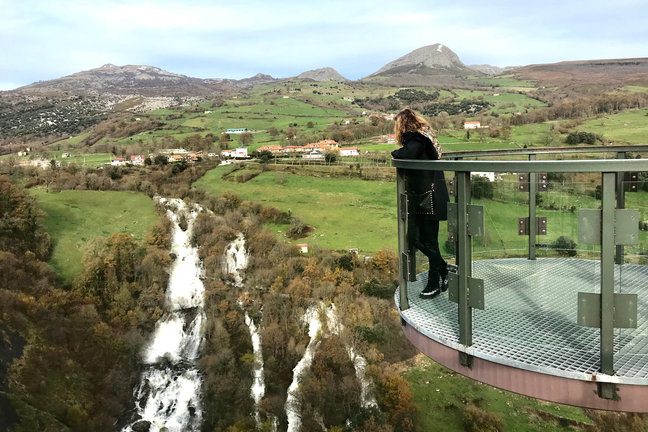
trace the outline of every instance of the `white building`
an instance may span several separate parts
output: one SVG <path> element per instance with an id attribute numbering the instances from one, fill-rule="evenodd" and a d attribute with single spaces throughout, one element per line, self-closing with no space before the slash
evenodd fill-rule
<path id="1" fill-rule="evenodd" d="M 247 147 L 238 147 L 232 151 L 231 157 L 238 158 L 248 158 L 248 152 Z"/>
<path id="2" fill-rule="evenodd" d="M 303 159 L 323 160 L 325 159 L 325 154 L 318 150 L 314 150 L 312 151 L 307 153 L 303 155 Z"/>
<path id="3" fill-rule="evenodd" d="M 464 124 L 464 129 L 476 129 L 481 127 L 480 125 L 480 121 L 465 121 Z"/>
<path id="4" fill-rule="evenodd" d="M 339 147 L 340 156 L 344 157 L 349 156 L 359 156 L 359 152 L 357 147 L 341 147 L 340 149 Z"/>

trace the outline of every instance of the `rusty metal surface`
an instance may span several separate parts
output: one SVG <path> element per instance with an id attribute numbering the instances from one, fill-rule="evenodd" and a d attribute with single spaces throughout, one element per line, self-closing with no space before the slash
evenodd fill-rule
<path id="1" fill-rule="evenodd" d="M 532 397 L 549 401 L 588 408 L 632 412 L 648 412 L 648 386 L 618 384 L 619 401 L 599 398 L 597 394 L 597 383 L 593 381 L 583 381 L 530 371 L 505 365 L 474 357 L 471 369 L 462 365 L 457 351 L 429 338 L 407 323 L 403 328 L 404 334 L 416 348 L 431 359 L 448 368 L 468 377 L 499 388 Z"/>

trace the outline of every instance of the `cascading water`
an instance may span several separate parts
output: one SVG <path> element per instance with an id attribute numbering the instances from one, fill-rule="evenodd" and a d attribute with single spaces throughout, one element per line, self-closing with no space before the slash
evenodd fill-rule
<path id="1" fill-rule="evenodd" d="M 239 233 L 236 239 L 229 244 L 226 249 L 224 254 L 224 258 L 222 262 L 222 269 L 223 273 L 232 275 L 234 279 L 234 286 L 238 287 L 242 287 L 242 282 L 243 278 L 241 272 L 247 267 L 248 261 L 248 254 L 245 247 L 245 238 L 243 234 Z"/>
<path id="2" fill-rule="evenodd" d="M 197 249 L 191 246 L 190 239 L 192 228 L 199 209 L 195 207 L 188 208 L 182 200 L 160 198 L 159 202 L 167 208 L 167 215 L 173 223 L 172 250 L 176 257 L 170 271 L 170 276 L 166 296 L 168 312 L 158 321 L 152 340 L 143 354 L 143 360 L 148 367 L 134 393 L 137 420 L 125 426 L 122 432 L 143 431 L 156 432 L 160 431 L 177 432 L 199 431 L 202 419 L 202 410 L 200 404 L 200 390 L 202 378 L 194 363 L 198 356 L 202 339 L 201 330 L 205 315 L 203 309 L 204 287 L 200 279 L 202 268 Z M 181 227 L 181 215 L 186 220 L 187 228 L 184 232 Z"/>
<path id="3" fill-rule="evenodd" d="M 261 424 L 261 419 L 259 409 L 259 404 L 265 393 L 265 388 L 263 366 L 263 359 L 261 347 L 261 339 L 255 324 L 246 311 L 245 316 L 245 321 L 248 326 L 251 336 L 252 341 L 254 358 L 253 379 L 253 383 L 251 389 L 251 395 L 255 403 L 255 422 L 259 428 Z"/>
<path id="4" fill-rule="evenodd" d="M 320 332 L 321 324 L 319 316 L 319 308 L 315 306 L 311 306 L 305 313 L 303 320 L 308 323 L 309 328 L 308 332 L 310 339 L 303 356 L 293 370 L 293 380 L 288 389 L 285 406 L 288 423 L 287 432 L 299 432 L 301 427 L 300 406 L 298 396 L 298 391 L 299 383 L 311 367 L 315 351 L 319 345 L 318 333 Z"/>
<path id="5" fill-rule="evenodd" d="M 250 333 L 253 349 L 254 360 L 253 373 L 253 383 L 251 389 L 251 395 L 255 403 L 255 411 L 254 415 L 257 428 L 261 428 L 261 418 L 259 409 L 259 405 L 265 393 L 265 387 L 263 367 L 263 359 L 261 343 L 261 338 L 257 327 L 254 322 L 245 311 L 245 322 L 248 327 Z M 249 256 L 245 247 L 245 238 L 241 232 L 236 239 L 228 245 L 225 250 L 222 262 L 222 269 L 224 273 L 233 276 L 234 287 L 242 287 L 243 277 L 241 273 L 247 267 Z M 239 306 L 243 309 L 243 302 L 239 301 Z"/>
<path id="6" fill-rule="evenodd" d="M 298 394 L 299 383 L 304 377 L 312 364 L 313 358 L 322 337 L 327 336 L 319 334 L 321 329 L 320 310 L 325 310 L 328 330 L 332 334 L 339 335 L 344 329 L 338 318 L 334 303 L 327 307 L 321 301 L 319 306 L 311 306 L 304 315 L 303 320 L 308 323 L 310 340 L 303 356 L 293 370 L 293 380 L 289 387 L 285 406 L 288 423 L 287 432 L 298 432 L 301 426 L 300 409 Z M 358 379 L 361 385 L 361 403 L 363 407 L 378 406 L 370 391 L 373 382 L 366 376 L 367 361 L 350 346 L 346 346 L 346 350 L 353 364 Z"/>
<path id="7" fill-rule="evenodd" d="M 353 363 L 357 378 L 361 386 L 361 403 L 363 407 L 378 406 L 375 398 L 370 392 L 372 384 L 371 380 L 366 375 L 366 368 L 367 364 L 366 359 L 355 351 L 353 347 L 347 345 L 346 349 L 350 359 Z M 340 322 L 337 315 L 335 305 L 331 304 L 329 308 L 326 309 L 328 327 L 331 332 L 337 335 L 344 330 L 344 326 Z"/>

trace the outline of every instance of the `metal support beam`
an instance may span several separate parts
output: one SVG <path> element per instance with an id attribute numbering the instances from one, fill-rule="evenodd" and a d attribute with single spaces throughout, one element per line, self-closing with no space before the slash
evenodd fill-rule
<path id="1" fill-rule="evenodd" d="M 471 239 L 468 232 L 468 208 L 470 201 L 471 190 L 470 187 L 470 172 L 456 172 L 457 224 L 457 240 L 458 246 L 457 250 L 458 280 L 458 301 L 459 337 L 459 342 L 465 346 L 472 346 L 472 309 L 469 303 L 469 279 L 472 275 Z M 470 362 L 465 355 L 462 359 L 462 364 L 469 366 Z"/>
<path id="2" fill-rule="evenodd" d="M 399 260 L 399 305 L 401 312 L 409 308 L 409 303 L 407 294 L 407 290 L 411 257 L 411 252 L 407 234 L 408 215 L 407 214 L 407 196 L 405 192 L 405 175 L 402 169 L 397 169 L 397 192 L 398 200 L 397 204 L 398 208 L 398 238 Z"/>
<path id="3" fill-rule="evenodd" d="M 529 220 L 533 224 L 536 220 L 536 197 L 538 186 L 537 184 L 538 174 L 533 172 L 529 174 Z M 529 251 L 528 260 L 536 260 L 536 229 L 529 229 L 529 236 L 528 241 Z M 536 158 L 536 154 L 529 154 L 529 161 L 534 161 Z"/>
<path id="4" fill-rule="evenodd" d="M 601 274 L 600 278 L 601 304 L 600 351 L 600 372 L 609 375 L 614 375 L 614 285 L 615 223 L 615 188 L 616 184 L 615 173 L 603 172 L 602 176 L 601 245 Z M 616 391 L 608 386 L 600 386 L 600 397 L 609 398 L 614 398 Z"/>
<path id="5" fill-rule="evenodd" d="M 624 181 L 625 173 L 619 172 L 616 175 L 616 209 L 625 209 L 625 188 Z M 624 245 L 617 245 L 616 248 L 615 263 L 621 266 L 624 262 Z M 626 159 L 626 153 L 624 152 L 617 152 L 617 159 Z"/>

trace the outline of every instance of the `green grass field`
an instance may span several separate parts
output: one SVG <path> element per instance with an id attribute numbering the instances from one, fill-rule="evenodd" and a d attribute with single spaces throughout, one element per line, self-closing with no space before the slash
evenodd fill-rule
<path id="1" fill-rule="evenodd" d="M 245 199 L 276 207 L 302 219 L 307 224 L 316 228 L 306 239 L 296 240 L 295 244 L 305 242 L 338 250 L 358 248 L 366 252 L 374 252 L 386 245 L 395 248 L 397 244 L 396 234 L 395 193 L 395 184 L 390 182 L 378 182 L 339 178 L 322 178 L 270 171 L 264 173 L 245 183 L 234 183 L 223 180 L 220 176 L 230 168 L 220 167 L 210 171 L 193 186 L 217 195 L 227 192 L 233 192 Z"/>
<path id="2" fill-rule="evenodd" d="M 602 136 L 616 144 L 648 144 L 648 109 L 627 110 L 618 114 L 609 115 L 599 118 L 586 121 L 576 129 L 594 133 Z"/>
<path id="3" fill-rule="evenodd" d="M 30 189 L 31 193 L 37 198 L 39 208 L 45 213 L 44 223 L 52 239 L 54 247 L 50 263 L 65 281 L 70 282 L 79 274 L 82 268 L 83 249 L 87 242 L 98 236 L 108 236 L 114 233 L 125 233 L 133 235 L 135 241 L 141 241 L 153 223 L 159 220 L 152 201 L 145 194 L 130 192 L 104 191 L 63 191 L 56 193 L 48 193 L 43 189 Z"/>
<path id="4" fill-rule="evenodd" d="M 419 430 L 428 431 L 461 432 L 467 431 L 463 423 L 464 411 L 467 406 L 472 404 L 484 411 L 501 419 L 505 426 L 505 431 L 526 432 L 566 432 L 575 430 L 572 425 L 588 425 L 592 423 L 580 408 L 546 402 L 522 396 L 486 385 L 462 376 L 424 357 L 418 366 L 408 369 L 403 375 L 411 384 L 415 402 L 420 408 L 418 422 Z M 546 421 L 552 417 L 555 421 Z"/>

